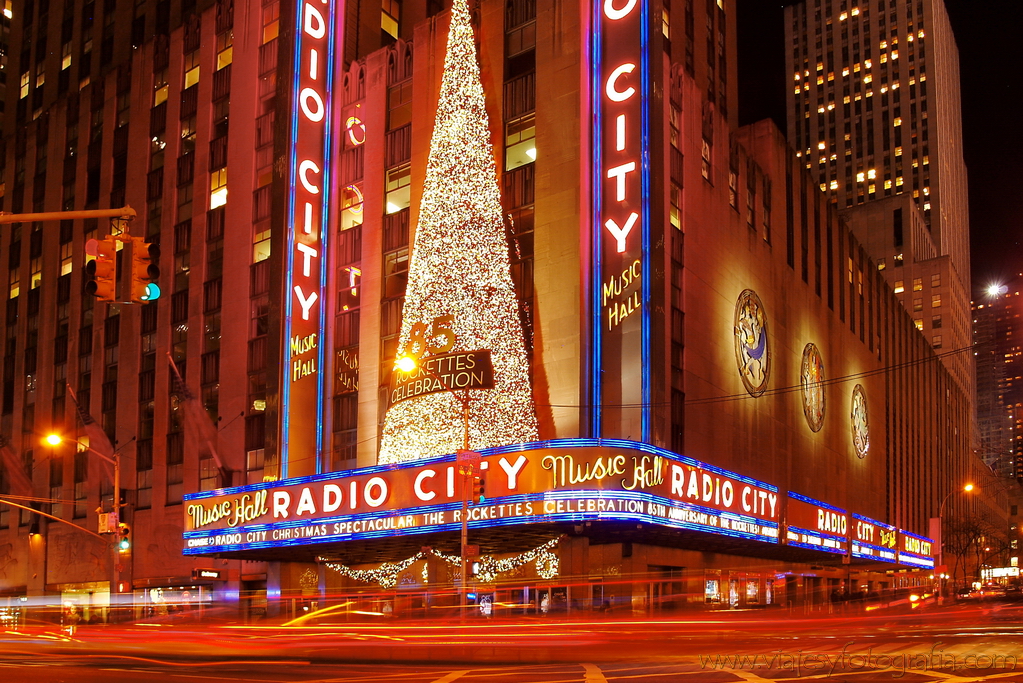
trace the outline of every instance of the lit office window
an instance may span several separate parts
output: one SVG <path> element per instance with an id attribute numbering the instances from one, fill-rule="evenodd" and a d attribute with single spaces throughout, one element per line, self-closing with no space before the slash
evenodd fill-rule
<path id="1" fill-rule="evenodd" d="M 227 200 L 227 169 L 223 168 L 212 172 L 211 177 L 210 210 L 214 209 L 226 204 Z"/>
<path id="2" fill-rule="evenodd" d="M 393 214 L 410 206 L 410 165 L 406 165 L 388 171 L 386 181 L 385 210 L 387 214 Z"/>
<path id="3" fill-rule="evenodd" d="M 229 30 L 222 33 L 217 36 L 217 50 L 216 69 L 219 71 L 232 63 L 233 57 L 233 31 Z"/>
<path id="4" fill-rule="evenodd" d="M 198 83 L 200 74 L 199 59 L 199 51 L 197 50 L 185 55 L 184 89 L 187 89 Z"/>
<path id="5" fill-rule="evenodd" d="M 401 6 L 399 0 L 382 0 L 381 25 L 381 29 L 387 34 L 396 40 L 399 36 L 399 28 L 400 12 Z"/>
<path id="6" fill-rule="evenodd" d="M 505 150 L 505 170 L 509 171 L 532 162 L 536 160 L 535 129 L 535 113 L 530 113 L 506 123 Z"/>

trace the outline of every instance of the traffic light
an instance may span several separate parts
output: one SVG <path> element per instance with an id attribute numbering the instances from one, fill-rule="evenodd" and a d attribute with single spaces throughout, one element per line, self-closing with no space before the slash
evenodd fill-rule
<path id="1" fill-rule="evenodd" d="M 131 549 L 130 532 L 130 527 L 124 522 L 118 524 L 117 534 L 118 532 L 118 550 L 121 552 L 127 552 Z"/>
<path id="2" fill-rule="evenodd" d="M 485 502 L 485 478 L 481 475 L 473 477 L 472 500 L 477 503 Z"/>
<path id="3" fill-rule="evenodd" d="M 129 277 L 129 300 L 134 303 L 145 303 L 155 300 L 160 297 L 161 291 L 156 282 L 160 274 L 159 263 L 160 250 L 159 245 L 147 243 L 140 237 L 132 237 L 126 244 L 126 252 L 125 257 L 128 261 Z"/>
<path id="4" fill-rule="evenodd" d="M 85 269 L 87 281 L 85 288 L 86 293 L 91 295 L 104 302 L 115 302 L 116 272 L 116 241 L 109 236 L 103 240 L 91 239 L 86 243 L 86 254 L 96 257 L 87 263 Z"/>

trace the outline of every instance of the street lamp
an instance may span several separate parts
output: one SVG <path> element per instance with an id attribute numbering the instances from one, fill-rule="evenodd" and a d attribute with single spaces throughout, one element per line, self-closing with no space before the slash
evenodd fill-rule
<path id="1" fill-rule="evenodd" d="M 85 444 L 75 439 L 67 439 L 55 433 L 51 433 L 44 438 L 44 442 L 52 447 L 58 446 L 62 443 L 67 442 L 73 443 L 77 446 L 87 450 L 113 465 L 114 471 L 114 486 L 115 494 L 114 511 L 118 513 L 119 519 L 119 508 L 122 506 L 120 502 L 120 456 L 115 450 L 112 457 Z"/>
<path id="2" fill-rule="evenodd" d="M 113 499 L 114 525 L 116 529 L 120 529 L 120 522 L 121 518 L 120 511 L 122 504 L 120 500 L 120 454 L 114 449 L 113 458 L 75 439 L 67 439 L 56 433 L 51 433 L 44 438 L 44 442 L 52 447 L 57 446 L 65 442 L 70 442 L 98 456 L 113 465 L 113 486 L 114 490 Z M 119 553 L 128 549 L 123 547 L 123 535 L 115 533 L 115 541 L 112 546 L 113 550 L 112 562 L 113 568 L 110 589 L 111 600 L 118 591 L 118 585 L 120 581 L 120 560 Z"/>
<path id="3" fill-rule="evenodd" d="M 944 497 L 939 507 L 938 521 L 939 547 L 939 567 L 944 566 L 944 536 L 942 527 L 944 506 L 951 497 L 961 492 L 968 493 L 973 491 L 976 487 L 971 483 L 967 483 L 962 488 L 951 491 Z M 939 585 L 941 589 L 939 595 L 942 600 L 944 596 L 944 589 L 945 585 L 943 581 Z M 940 571 L 939 577 L 944 573 Z"/>
<path id="4" fill-rule="evenodd" d="M 463 413 L 463 449 L 458 454 L 459 472 L 462 476 L 461 483 L 461 497 L 462 501 L 460 550 L 460 606 L 465 610 L 467 599 L 467 556 L 466 558 L 468 509 L 467 482 L 475 473 L 478 456 L 470 451 L 469 422 L 470 394 L 467 388 L 463 395 L 450 387 L 442 378 L 425 364 L 420 364 L 417 358 L 411 355 L 403 355 L 396 359 L 394 368 L 406 374 L 421 369 L 440 383 L 444 390 L 449 392 L 462 403 Z"/>

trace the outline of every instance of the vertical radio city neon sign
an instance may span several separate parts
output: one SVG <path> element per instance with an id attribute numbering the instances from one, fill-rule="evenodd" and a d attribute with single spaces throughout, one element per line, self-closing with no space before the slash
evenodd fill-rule
<path id="1" fill-rule="evenodd" d="M 289 476 L 289 462 L 303 461 L 304 466 L 291 468 L 291 474 L 310 474 L 320 470 L 319 454 L 323 451 L 324 373 L 328 262 L 327 244 L 331 219 L 331 126 L 334 115 L 331 96 L 334 73 L 335 37 L 338 33 L 337 6 L 344 0 L 297 0 L 294 49 L 294 78 L 291 115 L 290 177 L 288 191 L 284 334 L 282 373 L 280 449 L 282 478 Z"/>
<path id="2" fill-rule="evenodd" d="M 594 163 L 592 172 L 593 222 L 591 230 L 593 275 L 591 283 L 592 375 L 593 407 L 591 418 L 594 436 L 620 437 L 640 435 L 646 442 L 650 437 L 651 378 L 650 373 L 650 273 L 651 269 L 650 150 L 649 0 L 593 0 L 590 93 L 592 106 Z"/>

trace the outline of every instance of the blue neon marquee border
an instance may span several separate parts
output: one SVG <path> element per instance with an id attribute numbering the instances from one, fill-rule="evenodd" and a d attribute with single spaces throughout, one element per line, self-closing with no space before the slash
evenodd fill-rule
<path id="1" fill-rule="evenodd" d="M 919 535 L 913 533 L 899 528 L 899 532 L 906 536 L 908 536 L 923 541 L 927 542 L 933 545 L 934 543 L 933 539 Z"/>
<path id="2" fill-rule="evenodd" d="M 898 528 L 894 525 L 888 524 L 857 513 L 851 513 L 851 516 L 855 519 L 879 526 L 891 531 L 896 531 Z M 868 544 L 864 543 L 864 545 L 872 545 Z"/>
<path id="3" fill-rule="evenodd" d="M 546 449 L 598 447 L 632 449 L 698 468 L 776 493 L 779 489 L 774 485 L 741 475 L 647 443 L 618 439 L 571 438 L 541 441 L 482 449 L 478 452 L 485 456 Z M 216 496 L 251 492 L 280 487 L 350 478 L 363 475 L 385 472 L 455 461 L 455 453 L 426 459 L 317 474 L 269 482 L 263 482 L 185 494 L 185 501 L 199 500 Z"/>
<path id="4" fill-rule="evenodd" d="M 546 513 L 542 512 L 526 517 L 513 517 L 490 520 L 469 520 L 468 527 L 474 529 L 541 523 L 599 521 L 634 521 L 683 530 L 696 531 L 774 544 L 778 543 L 777 536 L 747 532 L 662 517 L 639 511 L 573 511 Z M 460 522 L 450 522 L 443 524 L 419 525 L 403 529 L 392 528 L 343 534 L 316 535 L 285 539 L 193 547 L 184 549 L 183 554 L 190 555 L 304 545 L 332 542 L 455 531 L 461 528 Z M 459 501 L 407 509 L 342 515 L 313 519 L 299 519 L 227 529 L 185 532 L 184 540 L 207 538 L 345 523 L 460 510 Z M 576 490 L 510 496 L 488 500 L 484 507 L 576 499 L 591 496 L 608 500 L 634 501 L 644 506 L 652 503 L 679 508 L 679 502 L 657 495 L 640 492 L 613 492 L 598 490 Z M 779 530 L 778 523 L 683 503 L 684 508 L 738 521 L 756 524 L 763 529 Z"/>
<path id="5" fill-rule="evenodd" d="M 792 491 L 788 491 L 788 495 L 789 497 L 802 502 L 843 514 L 848 514 L 846 510 L 837 507 L 829 504 Z"/>

